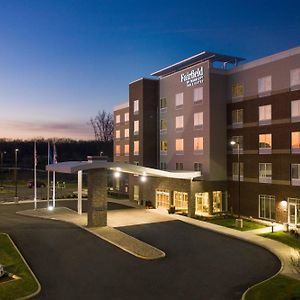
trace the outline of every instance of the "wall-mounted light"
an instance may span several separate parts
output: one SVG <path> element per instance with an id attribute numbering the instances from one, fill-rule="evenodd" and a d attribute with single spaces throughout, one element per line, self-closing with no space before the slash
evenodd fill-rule
<path id="1" fill-rule="evenodd" d="M 144 171 L 143 174 L 140 178 L 141 182 L 146 182 L 147 179 L 146 174 Z"/>
<path id="2" fill-rule="evenodd" d="M 53 206 L 48 206 L 48 210 L 50 211 L 53 211 L 54 207 L 53 209 Z"/>
<path id="3" fill-rule="evenodd" d="M 287 208 L 287 200 L 283 199 L 280 204 L 281 204 L 282 207 L 285 212 Z"/>
<path id="4" fill-rule="evenodd" d="M 120 178 L 121 174 L 120 172 L 116 171 L 114 174 L 115 179 L 116 178 Z"/>

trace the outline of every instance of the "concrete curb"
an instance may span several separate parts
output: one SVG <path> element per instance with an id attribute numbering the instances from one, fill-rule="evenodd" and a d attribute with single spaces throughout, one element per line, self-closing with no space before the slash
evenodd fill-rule
<path id="1" fill-rule="evenodd" d="M 15 299 L 18 300 L 24 300 L 29 299 L 35 296 L 40 293 L 41 289 L 41 286 L 37 278 L 33 272 L 25 259 L 9 235 L 5 233 L 0 233 L 6 235 L 18 253 L 26 266 L 34 279 L 36 282 L 38 286 L 38 289 L 33 293 L 29 295 L 19 298 Z"/>

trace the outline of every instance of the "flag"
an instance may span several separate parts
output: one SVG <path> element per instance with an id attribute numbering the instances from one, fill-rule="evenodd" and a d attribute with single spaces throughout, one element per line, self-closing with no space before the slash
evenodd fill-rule
<path id="1" fill-rule="evenodd" d="M 53 163 L 53 159 L 51 149 L 49 141 L 48 144 L 48 164 L 52 164 Z"/>
<path id="2" fill-rule="evenodd" d="M 56 149 L 56 145 L 54 142 L 53 147 L 53 162 L 51 163 L 56 164 L 57 162 L 57 154 Z"/>

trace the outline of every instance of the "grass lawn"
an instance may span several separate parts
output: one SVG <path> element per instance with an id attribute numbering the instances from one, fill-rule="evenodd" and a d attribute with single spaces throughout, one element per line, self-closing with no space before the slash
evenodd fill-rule
<path id="1" fill-rule="evenodd" d="M 0 234 L 0 262 L 4 267 L 7 272 L 17 275 L 21 279 L 13 280 L 9 281 L 0 283 L 0 299 L 12 300 L 26 296 L 32 294 L 38 290 L 39 286 L 38 282 L 35 279 L 24 262 L 13 244 L 10 239 L 6 234 Z"/>
<path id="2" fill-rule="evenodd" d="M 273 278 L 249 290 L 246 294 L 245 300 L 259 300 L 263 299 L 282 300 L 293 300 L 300 299 L 300 281 L 295 280 L 290 278 L 283 275 L 278 275 Z"/>
<path id="3" fill-rule="evenodd" d="M 260 236 L 261 236 L 275 240 L 285 244 L 296 249 L 300 250 L 300 239 L 289 233 L 288 233 L 281 231 L 277 231 L 279 232 L 261 234 Z"/>

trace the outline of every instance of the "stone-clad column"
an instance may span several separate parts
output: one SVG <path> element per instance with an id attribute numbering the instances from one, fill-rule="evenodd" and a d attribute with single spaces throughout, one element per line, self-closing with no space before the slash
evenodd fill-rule
<path id="1" fill-rule="evenodd" d="M 107 225 L 107 173 L 106 169 L 97 169 L 88 171 L 88 207 L 87 209 L 88 227 L 105 226 Z"/>

